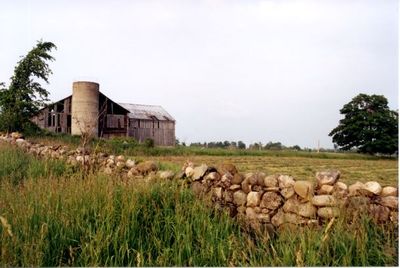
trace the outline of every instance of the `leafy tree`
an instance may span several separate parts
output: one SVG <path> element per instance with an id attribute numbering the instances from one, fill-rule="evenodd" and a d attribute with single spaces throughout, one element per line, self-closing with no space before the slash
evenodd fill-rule
<path id="1" fill-rule="evenodd" d="M 282 150 L 284 146 L 283 146 L 281 142 L 268 142 L 264 147 L 264 149 L 269 150 Z"/>
<path id="2" fill-rule="evenodd" d="M 246 144 L 242 141 L 238 141 L 238 148 L 241 149 L 246 149 Z"/>
<path id="3" fill-rule="evenodd" d="M 357 149 L 359 152 L 372 154 L 376 153 L 391 154 L 398 152 L 398 112 L 389 109 L 387 99 L 381 95 L 374 95 L 360 94 L 344 105 L 340 112 L 345 117 L 339 121 L 339 125 L 328 134 L 332 137 L 333 142 L 337 144 L 341 149 L 346 150 Z"/>
<path id="4" fill-rule="evenodd" d="M 48 99 L 48 91 L 36 80 L 41 79 L 48 83 L 48 76 L 53 73 L 46 62 L 55 60 L 49 53 L 52 49 L 57 47 L 53 43 L 49 42 L 38 41 L 35 47 L 24 57 L 20 60 L 15 68 L 10 84 L 8 88 L 0 87 L 0 118 L 1 128 L 8 131 L 23 130 L 26 126 L 30 124 L 30 118 L 37 112 L 39 108 L 43 106 Z"/>

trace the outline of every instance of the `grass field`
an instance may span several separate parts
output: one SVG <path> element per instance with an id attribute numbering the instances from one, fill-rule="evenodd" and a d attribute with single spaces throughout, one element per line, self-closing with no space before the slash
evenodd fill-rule
<path id="1" fill-rule="evenodd" d="M 398 225 L 377 225 L 366 217 L 361 217 L 351 225 L 339 218 L 327 233 L 328 238 L 324 240 L 326 226 L 283 229 L 271 237 L 265 232 L 257 232 L 225 214 L 213 210 L 206 202 L 196 199 L 182 181 L 123 181 L 118 177 L 94 174 L 83 180 L 79 170 L 70 168 L 63 161 L 45 161 L 37 159 L 9 145 L 0 144 L 0 266 L 216 266 L 398 266 Z M 392 160 L 357 160 L 254 156 L 192 156 L 188 158 L 198 163 L 218 164 L 223 161 L 232 161 L 243 171 L 260 170 L 273 173 L 286 173 L 298 176 L 314 176 L 314 171 L 326 166 L 335 165 L 345 174 L 372 174 L 378 168 L 387 175 L 391 174 L 394 184 L 393 169 L 397 169 L 397 162 Z M 182 156 L 160 156 L 151 158 L 160 161 L 162 169 L 179 168 L 186 158 Z M 150 159 L 143 155 L 136 158 Z"/>

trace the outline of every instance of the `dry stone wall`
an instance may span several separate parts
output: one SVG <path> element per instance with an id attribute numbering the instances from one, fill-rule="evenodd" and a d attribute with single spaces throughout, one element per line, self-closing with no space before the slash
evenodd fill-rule
<path id="1" fill-rule="evenodd" d="M 340 181 L 340 171 L 332 170 L 317 172 L 315 181 L 297 180 L 291 176 L 285 175 L 267 175 L 261 172 L 241 174 L 233 165 L 223 165 L 217 168 L 204 165 L 196 166 L 189 161 L 182 168 L 185 177 L 191 181 L 191 187 L 197 195 L 209 195 L 216 206 L 229 210 L 231 216 L 242 217 L 253 223 L 267 224 L 275 227 L 279 227 L 286 224 L 306 225 L 313 224 L 319 224 L 326 220 L 343 215 L 350 220 L 362 213 L 367 213 L 376 221 L 380 223 L 398 221 L 398 188 L 389 186 L 383 187 L 376 181 L 365 182 L 357 182 L 349 186 Z"/>
<path id="2" fill-rule="evenodd" d="M 340 181 L 340 171 L 332 170 L 317 172 L 315 181 L 298 180 L 288 175 L 267 175 L 261 172 L 241 174 L 233 164 L 223 164 L 217 168 L 203 164 L 196 167 L 192 162 L 186 162 L 178 175 L 171 171 L 159 171 L 156 163 L 152 161 L 137 163 L 134 159 L 126 158 L 122 155 L 116 156 L 100 152 L 92 153 L 82 148 L 70 150 L 65 146 L 50 146 L 25 140 L 21 134 L 15 132 L 8 135 L 0 133 L 0 141 L 11 143 L 39 157 L 65 160 L 69 164 L 75 166 L 90 167 L 108 174 L 117 174 L 122 177 L 134 179 L 140 179 L 146 177 L 158 177 L 162 179 L 180 178 L 186 180 L 196 195 L 203 197 L 208 196 L 217 208 L 229 210 L 231 216 L 245 218 L 249 223 L 265 224 L 271 227 L 278 227 L 288 224 L 305 225 L 321 223 L 325 220 L 344 215 L 351 220 L 351 217 L 358 217 L 360 212 L 367 213 L 375 220 L 380 223 L 391 222 L 398 222 L 398 188 L 389 186 L 383 187 L 376 181 L 370 181 L 365 183 L 357 182 L 349 186 Z"/>

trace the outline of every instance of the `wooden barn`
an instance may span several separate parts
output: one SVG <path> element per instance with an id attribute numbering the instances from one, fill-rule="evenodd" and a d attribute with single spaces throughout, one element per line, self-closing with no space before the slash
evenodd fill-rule
<path id="1" fill-rule="evenodd" d="M 175 121 L 173 117 L 160 106 L 123 103 L 116 103 L 99 91 L 99 84 L 91 82 L 82 81 L 73 83 L 73 94 L 40 110 L 38 114 L 31 119 L 41 128 L 58 133 L 66 133 L 74 135 L 79 135 L 86 131 L 98 137 L 107 138 L 118 136 L 132 137 L 141 142 L 147 139 L 152 139 L 157 146 L 175 146 Z"/>

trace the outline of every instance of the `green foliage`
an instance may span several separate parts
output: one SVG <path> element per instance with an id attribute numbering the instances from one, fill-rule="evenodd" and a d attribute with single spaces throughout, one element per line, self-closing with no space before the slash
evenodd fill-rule
<path id="1" fill-rule="evenodd" d="M 146 148 L 153 148 L 154 146 L 154 140 L 150 138 L 146 138 L 144 142 L 145 143 L 143 143 Z"/>
<path id="2" fill-rule="evenodd" d="M 48 99 L 48 92 L 36 79 L 44 80 L 48 84 L 48 77 L 52 72 L 46 61 L 53 61 L 54 59 L 49 53 L 52 49 L 57 47 L 52 43 L 39 41 L 37 44 L 25 57 L 20 60 L 14 70 L 9 87 L 0 89 L 0 126 L 1 130 L 12 131 L 22 131 L 25 127 L 29 126 L 29 120 Z"/>
<path id="3" fill-rule="evenodd" d="M 246 149 L 246 144 L 244 142 L 240 141 L 238 141 L 238 148 L 241 149 Z"/>
<path id="4" fill-rule="evenodd" d="M 40 161 L 32 156 L 27 154 L 20 150 L 6 146 L 0 146 L 0 182 L 5 180 L 9 180 L 15 185 L 19 184 L 24 180 L 28 178 L 32 179 L 36 179 L 42 177 L 56 177 L 66 175 L 72 171 L 68 167 L 65 162 L 57 160 Z"/>
<path id="5" fill-rule="evenodd" d="M 339 121 L 339 125 L 330 132 L 333 142 L 340 146 L 344 150 L 350 150 L 353 148 L 357 148 L 359 152 L 372 154 L 376 153 L 391 154 L 398 152 L 398 113 L 389 109 L 387 100 L 384 96 L 378 95 L 372 95 L 360 94 L 344 105 L 340 112 L 345 117 Z"/>

